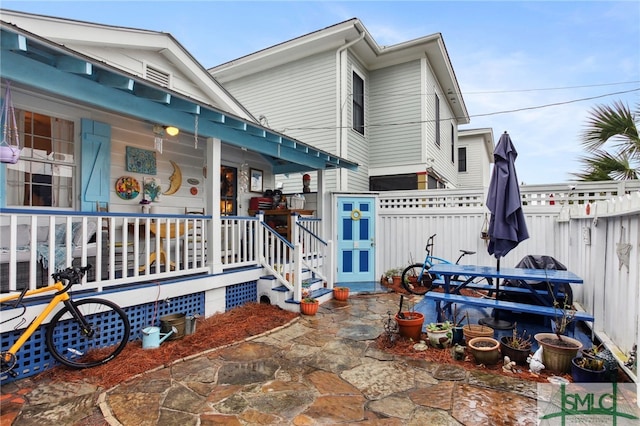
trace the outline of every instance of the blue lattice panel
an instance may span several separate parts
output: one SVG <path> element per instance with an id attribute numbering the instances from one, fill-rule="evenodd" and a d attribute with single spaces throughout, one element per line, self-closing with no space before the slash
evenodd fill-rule
<path id="1" fill-rule="evenodd" d="M 243 305 L 248 302 L 257 302 L 257 281 L 251 281 L 244 283 L 228 286 L 226 287 L 225 302 L 225 310 L 228 310 L 234 307 Z"/>
<path id="2" fill-rule="evenodd" d="M 179 313 L 204 315 L 204 292 L 172 298 L 168 304 L 163 300 L 157 302 L 157 308 L 155 303 L 151 303 L 124 308 L 131 325 L 130 342 L 141 338 L 140 330 L 150 325 L 155 311 L 156 325 L 160 325 L 159 316 Z M 46 330 L 46 325 L 37 329 L 18 352 L 16 365 L 13 371 L 19 374 L 14 378 L 5 373 L 0 376 L 1 383 L 6 383 L 35 375 L 55 366 L 59 363 L 52 357 L 46 348 L 45 338 Z M 0 334 L 0 351 L 7 351 L 19 337 L 24 329 L 20 329 Z M 104 344 L 113 343 L 107 334 Z"/>
<path id="3" fill-rule="evenodd" d="M 57 364 L 57 362 L 50 354 L 46 348 L 45 340 L 46 328 L 40 327 L 34 333 L 25 343 L 17 355 L 17 362 L 13 371 L 19 375 L 14 379 L 6 374 L 2 374 L 0 378 L 2 382 L 15 380 L 31 376 L 40 373 Z M 0 346 L 2 353 L 8 350 L 22 334 L 23 329 L 7 332 L 2 334 L 0 340 Z"/>

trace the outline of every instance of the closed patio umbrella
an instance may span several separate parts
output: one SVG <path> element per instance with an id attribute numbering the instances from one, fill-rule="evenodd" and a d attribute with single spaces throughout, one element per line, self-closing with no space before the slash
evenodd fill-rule
<path id="1" fill-rule="evenodd" d="M 491 214 L 488 231 L 489 235 L 488 253 L 494 255 L 497 260 L 497 269 L 500 270 L 500 258 L 504 256 L 521 242 L 529 237 L 524 215 L 522 209 L 521 199 L 517 175 L 515 168 L 515 163 L 517 152 L 508 133 L 505 130 L 494 150 L 494 167 L 488 191 L 486 204 Z M 501 321 L 498 317 L 499 310 L 495 310 L 495 318 L 483 318 L 480 322 L 495 329 L 506 329 L 511 328 L 512 324 L 506 321 Z M 496 288 L 496 297 L 499 297 L 499 279 L 497 279 Z"/>

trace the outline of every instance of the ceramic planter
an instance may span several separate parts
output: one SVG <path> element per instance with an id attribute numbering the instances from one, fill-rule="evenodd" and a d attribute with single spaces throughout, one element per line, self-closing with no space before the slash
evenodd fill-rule
<path id="1" fill-rule="evenodd" d="M 443 349 L 451 346 L 452 342 L 453 333 L 451 328 L 439 329 L 435 330 L 431 330 L 427 326 L 427 334 L 430 345 L 434 347 L 434 348 Z M 441 325 L 439 322 L 438 326 Z"/>
<path id="2" fill-rule="evenodd" d="M 605 366 L 603 365 L 601 370 L 598 371 L 587 369 L 579 365 L 579 363 L 582 357 L 574 357 L 571 362 L 571 372 L 572 378 L 574 382 L 588 383 L 592 383 L 605 382 L 607 377 L 607 371 Z"/>
<path id="3" fill-rule="evenodd" d="M 312 302 L 302 300 L 300 303 L 300 309 L 302 314 L 312 316 L 316 314 L 318 310 L 319 305 L 318 301 Z"/>
<path id="4" fill-rule="evenodd" d="M 510 336 L 502 336 L 500 339 L 500 351 L 502 352 L 502 356 L 508 356 L 510 360 L 518 364 L 523 365 L 527 365 L 527 358 L 531 352 L 531 345 L 526 349 L 513 348 L 509 343 Z"/>
<path id="5" fill-rule="evenodd" d="M 464 336 L 463 329 L 461 326 L 457 326 L 452 328 L 452 345 L 464 345 L 464 340 L 465 342 Z"/>
<path id="6" fill-rule="evenodd" d="M 399 330 L 399 334 L 403 337 L 410 338 L 418 343 L 421 339 L 422 329 L 424 322 L 424 316 L 422 313 L 414 312 L 402 312 L 404 318 L 400 318 L 397 313 L 395 316 L 395 319 L 398 324 Z"/>
<path id="7" fill-rule="evenodd" d="M 501 357 L 499 347 L 500 349 L 500 343 L 492 337 L 476 337 L 468 341 L 467 345 L 477 364 L 492 365 L 497 364 Z"/>
<path id="8" fill-rule="evenodd" d="M 561 340 L 553 333 L 537 333 L 534 337 L 538 344 L 543 347 L 542 362 L 547 370 L 557 373 L 571 373 L 571 360 L 576 357 L 577 353 L 583 346 L 581 342 L 568 336 L 562 336 Z"/>

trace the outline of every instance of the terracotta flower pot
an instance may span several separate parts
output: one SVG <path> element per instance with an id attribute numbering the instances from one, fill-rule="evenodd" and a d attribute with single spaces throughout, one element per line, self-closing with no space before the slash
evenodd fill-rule
<path id="1" fill-rule="evenodd" d="M 399 334 L 404 337 L 409 338 L 417 342 L 420 341 L 424 320 L 424 316 L 422 313 L 414 312 L 403 312 L 404 318 L 400 318 L 397 313 L 395 316 L 395 319 L 398 324 L 399 330 Z"/>
<path id="2" fill-rule="evenodd" d="M 557 373 L 570 373 L 571 369 L 571 360 L 576 357 L 577 353 L 583 346 L 580 341 L 567 336 L 562 336 L 561 340 L 553 333 L 537 333 L 534 337 L 537 343 L 543 347 L 542 362 L 547 370 Z"/>
<path id="3" fill-rule="evenodd" d="M 476 337 L 494 337 L 494 332 L 493 328 L 484 325 L 474 324 L 467 324 L 462 327 L 464 336 L 467 342 Z"/>
<path id="4" fill-rule="evenodd" d="M 339 301 L 345 301 L 348 299 L 349 293 L 349 288 L 345 287 L 337 287 L 333 289 L 333 298 Z"/>
<path id="5" fill-rule="evenodd" d="M 318 310 L 319 306 L 319 302 L 317 300 L 313 302 L 302 300 L 300 303 L 300 309 L 302 314 L 312 316 L 316 314 Z"/>

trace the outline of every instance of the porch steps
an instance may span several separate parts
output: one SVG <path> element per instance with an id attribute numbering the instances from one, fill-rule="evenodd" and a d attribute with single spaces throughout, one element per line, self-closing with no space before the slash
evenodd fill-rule
<path id="1" fill-rule="evenodd" d="M 275 276 L 271 275 L 263 275 L 258 280 L 258 301 L 265 302 L 267 298 L 270 304 L 276 305 L 283 309 L 293 312 L 299 312 L 299 302 L 293 301 L 293 292 L 283 285 L 279 284 Z M 309 269 L 302 272 L 303 281 L 302 288 L 310 292 L 311 297 L 317 298 L 321 304 L 333 298 L 332 290 L 324 288 L 324 281 L 317 277 L 311 276 Z"/>

